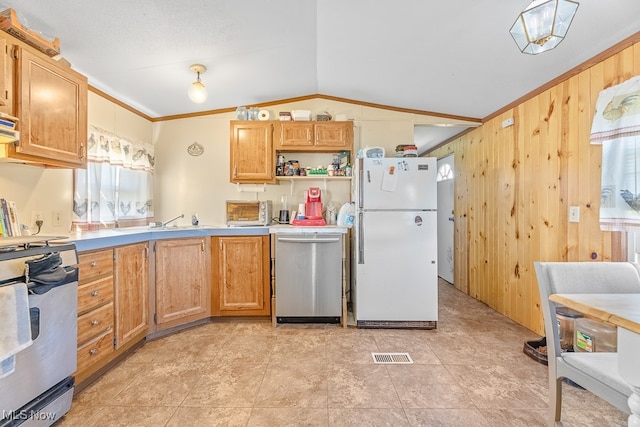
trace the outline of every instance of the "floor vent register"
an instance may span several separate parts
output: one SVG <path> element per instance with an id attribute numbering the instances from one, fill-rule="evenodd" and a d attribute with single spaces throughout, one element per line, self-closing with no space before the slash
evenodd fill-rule
<path id="1" fill-rule="evenodd" d="M 375 364 L 412 364 L 414 363 L 409 354 L 410 353 L 371 353 Z"/>

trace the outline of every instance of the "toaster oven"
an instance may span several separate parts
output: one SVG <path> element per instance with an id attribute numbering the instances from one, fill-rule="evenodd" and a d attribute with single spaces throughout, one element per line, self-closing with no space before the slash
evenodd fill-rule
<path id="1" fill-rule="evenodd" d="M 272 201 L 250 201 L 228 200 L 226 203 L 226 224 L 229 226 L 267 226 L 271 223 L 272 217 Z"/>

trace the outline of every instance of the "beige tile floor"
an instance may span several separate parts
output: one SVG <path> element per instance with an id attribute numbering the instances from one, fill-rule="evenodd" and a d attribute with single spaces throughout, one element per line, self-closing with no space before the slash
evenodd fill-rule
<path id="1" fill-rule="evenodd" d="M 252 320 L 210 323 L 147 343 L 115 368 L 76 396 L 71 410 L 61 422 L 62 426 L 384 426 L 544 426 L 548 403 L 546 367 L 522 353 L 524 341 L 538 339 L 536 335 L 442 281 L 439 285 L 439 322 L 437 330 L 382 330 L 343 328 L 332 325 L 283 325 L 273 328 L 269 322 Z M 626 426 L 626 415 L 588 392 L 565 385 L 564 415 L 566 426 Z M 375 365 L 370 352 L 409 352 L 415 363 L 411 365 Z"/>

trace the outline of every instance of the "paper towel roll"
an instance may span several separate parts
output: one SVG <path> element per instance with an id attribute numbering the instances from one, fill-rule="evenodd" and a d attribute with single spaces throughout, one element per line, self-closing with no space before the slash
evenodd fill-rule
<path id="1" fill-rule="evenodd" d="M 270 111 L 266 110 L 260 110 L 258 114 L 258 119 L 262 121 L 270 120 L 271 116 Z"/>

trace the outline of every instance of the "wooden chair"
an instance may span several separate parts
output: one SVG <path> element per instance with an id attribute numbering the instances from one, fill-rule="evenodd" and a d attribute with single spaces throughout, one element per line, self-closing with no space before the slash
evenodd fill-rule
<path id="1" fill-rule="evenodd" d="M 568 378 L 626 413 L 630 413 L 627 401 L 632 391 L 630 386 L 619 376 L 617 366 L 617 353 L 561 352 L 555 307 L 555 303 L 549 300 L 550 294 L 563 293 L 640 293 L 640 270 L 637 264 L 625 262 L 534 262 L 543 311 L 547 348 L 549 383 L 549 426 L 561 425 L 562 393 L 563 378 Z"/>

